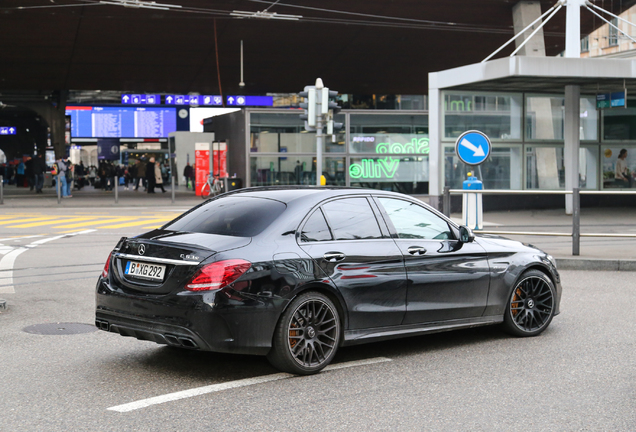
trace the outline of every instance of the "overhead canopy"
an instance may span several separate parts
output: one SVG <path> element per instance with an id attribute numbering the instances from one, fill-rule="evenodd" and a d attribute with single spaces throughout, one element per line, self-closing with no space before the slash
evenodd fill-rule
<path id="1" fill-rule="evenodd" d="M 579 85 L 582 94 L 594 94 L 599 92 L 616 91 L 626 86 L 629 94 L 636 94 L 636 60 L 624 59 L 601 59 L 550 57 L 510 57 L 482 63 L 474 64 L 429 74 L 429 88 L 434 89 L 459 89 L 475 91 L 518 92 L 563 93 L 566 85 Z"/>

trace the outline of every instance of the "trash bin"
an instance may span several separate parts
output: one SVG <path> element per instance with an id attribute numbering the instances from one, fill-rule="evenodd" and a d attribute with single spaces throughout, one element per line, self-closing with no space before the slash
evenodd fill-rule
<path id="1" fill-rule="evenodd" d="M 473 230 L 478 230 L 483 229 L 483 216 L 482 193 L 464 193 L 462 199 L 462 219 L 464 225 Z M 463 182 L 463 190 L 483 190 L 483 183 L 470 173 L 468 173 L 468 179 Z"/>

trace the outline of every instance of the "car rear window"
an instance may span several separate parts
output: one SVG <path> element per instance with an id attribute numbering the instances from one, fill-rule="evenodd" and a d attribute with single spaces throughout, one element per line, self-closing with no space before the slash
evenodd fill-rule
<path id="1" fill-rule="evenodd" d="M 173 231 L 202 233 L 241 237 L 251 237 L 257 235 L 267 228 L 286 209 L 286 205 L 281 202 L 265 198 L 229 196 L 210 201 L 192 210 L 164 226 L 163 229 Z"/>

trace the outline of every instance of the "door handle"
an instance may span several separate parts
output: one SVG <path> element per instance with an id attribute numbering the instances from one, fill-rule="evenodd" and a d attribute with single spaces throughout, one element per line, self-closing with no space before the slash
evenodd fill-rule
<path id="1" fill-rule="evenodd" d="M 340 252 L 328 252 L 323 255 L 324 259 L 329 262 L 337 262 L 341 261 L 345 259 L 345 254 Z"/>
<path id="2" fill-rule="evenodd" d="M 407 249 L 410 255 L 424 255 L 427 251 L 424 247 L 416 246 L 412 246 Z"/>

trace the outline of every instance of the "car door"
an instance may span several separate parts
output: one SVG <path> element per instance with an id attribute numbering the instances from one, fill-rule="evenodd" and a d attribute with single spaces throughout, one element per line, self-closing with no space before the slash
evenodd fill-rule
<path id="1" fill-rule="evenodd" d="M 406 275 L 401 252 L 389 234 L 385 226 L 381 228 L 376 215 L 367 197 L 359 196 L 329 201 L 313 212 L 306 220 L 300 231 L 299 245 L 317 264 L 333 282 L 341 293 L 347 306 L 349 321 L 349 329 L 359 329 L 399 325 L 403 320 L 406 310 Z"/>
<path id="2" fill-rule="evenodd" d="M 487 304 L 490 277 L 486 251 L 477 242 L 463 243 L 457 240 L 447 221 L 422 205 L 398 198 L 376 197 L 378 203 L 405 261 L 408 282 L 407 295 L 407 311 L 404 324 L 425 323 L 478 317 L 482 315 Z"/>

